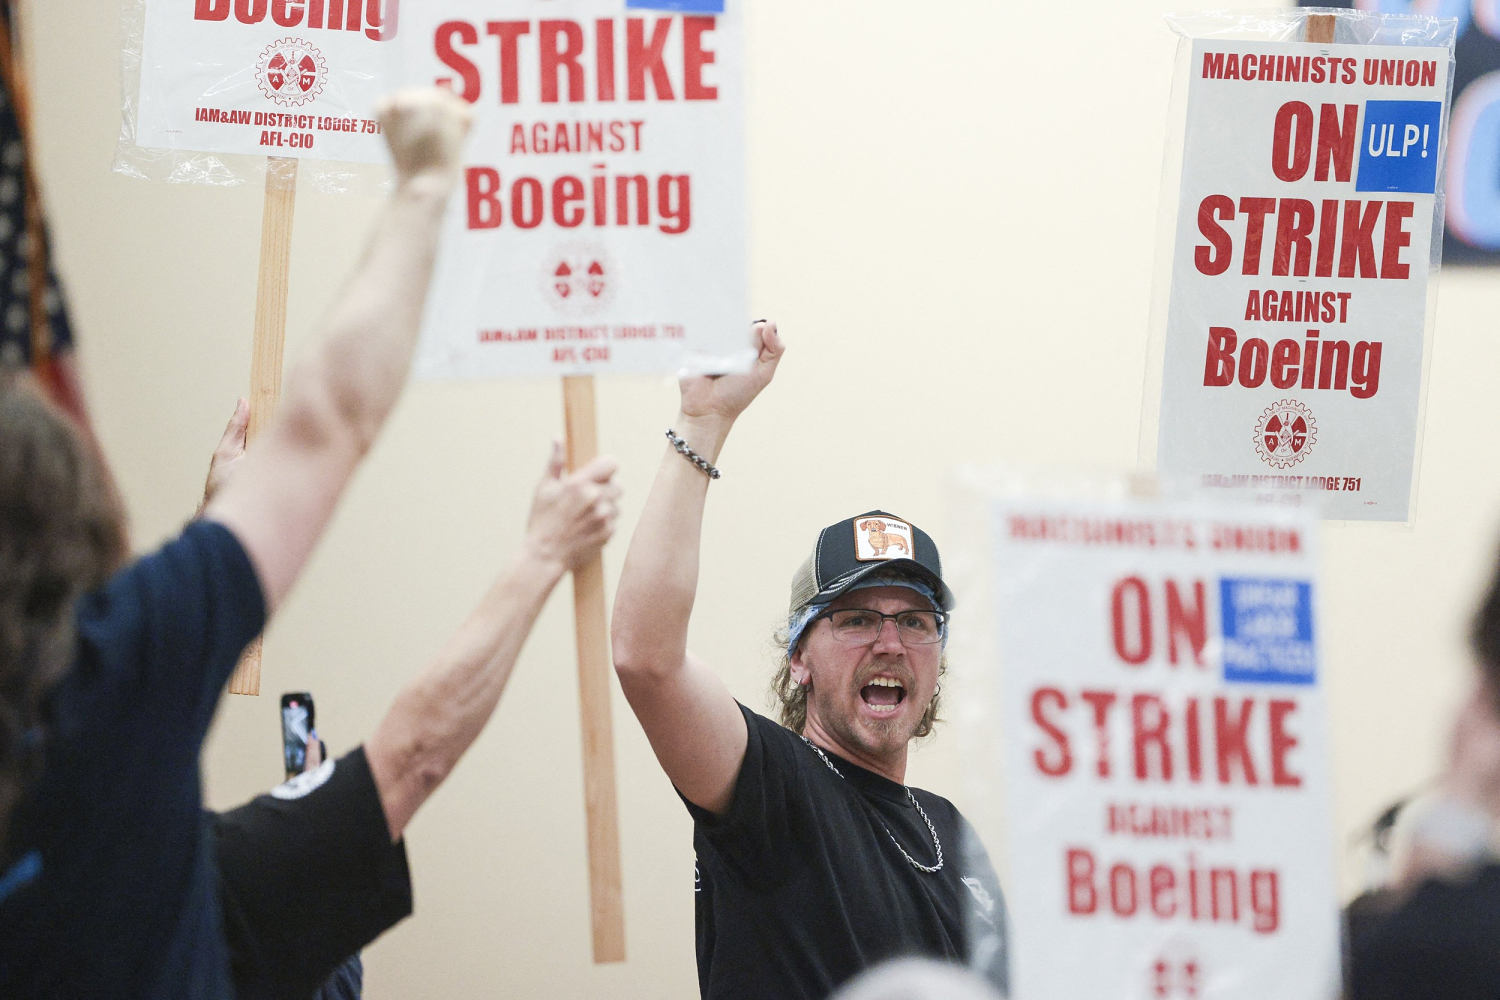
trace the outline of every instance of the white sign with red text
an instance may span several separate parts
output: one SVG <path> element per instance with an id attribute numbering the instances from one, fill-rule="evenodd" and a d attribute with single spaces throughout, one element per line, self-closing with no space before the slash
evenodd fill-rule
<path id="1" fill-rule="evenodd" d="M 373 112 L 377 99 L 395 87 L 390 71 L 396 57 L 391 47 L 398 28 L 398 0 L 147 0 L 135 140 L 142 147 L 362 162 L 384 162 L 387 155 Z"/>
<path id="2" fill-rule="evenodd" d="M 1317 650 L 1314 520 L 1304 512 L 1278 507 L 1212 507 L 1202 504 L 996 500 L 991 505 L 996 641 L 1002 661 L 1002 719 L 1014 995 L 1024 1000 L 1249 1000 L 1326 1000 L 1336 993 L 1339 973 L 1338 914 L 1330 817 L 1324 682 Z"/>
<path id="3" fill-rule="evenodd" d="M 1163 475 L 1217 487 L 1247 487 L 1293 502 L 1317 493 L 1325 517 L 1406 521 L 1412 493 L 1430 284 L 1436 251 L 1451 61 L 1448 48 L 1387 45 L 1325 45 L 1196 39 L 1193 43 L 1158 435 L 1157 467 Z"/>
<path id="4" fill-rule="evenodd" d="M 615 0 L 437 0 L 404 8 L 401 38 L 405 78 L 451 87 L 473 104 L 474 122 L 461 188 L 450 209 L 417 360 L 417 372 L 428 377 L 629 372 L 719 371 L 749 365 L 745 246 L 742 26 L 738 3 L 722 14 L 685 13 Z"/>

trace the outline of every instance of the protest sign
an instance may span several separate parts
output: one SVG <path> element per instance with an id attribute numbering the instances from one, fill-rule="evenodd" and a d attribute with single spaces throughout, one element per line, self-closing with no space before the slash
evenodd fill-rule
<path id="1" fill-rule="evenodd" d="M 386 151 L 373 110 L 378 98 L 394 88 L 392 43 L 398 27 L 398 0 L 136 0 L 124 57 L 128 78 L 134 68 L 136 101 L 125 108 L 125 125 L 116 169 L 146 177 L 165 160 L 168 179 L 214 184 L 241 183 L 241 173 L 211 154 L 250 154 L 267 156 L 257 301 L 253 331 L 250 439 L 270 419 L 279 397 L 298 160 L 385 162 Z M 231 694 L 259 694 L 260 643 L 254 642 L 229 682 Z"/>
<path id="2" fill-rule="evenodd" d="M 417 362 L 417 373 L 431 377 L 629 372 L 720 371 L 749 365 L 745 276 L 742 25 L 736 8 L 714 15 L 624 6 L 619 0 L 561 0 L 543 5 L 515 0 L 436 0 L 403 8 L 400 40 L 404 79 L 451 87 L 473 105 L 474 125 L 462 190 L 449 214 Z"/>
<path id="3" fill-rule="evenodd" d="M 1244 487 L 1294 502 L 1317 493 L 1325 517 L 1403 521 L 1409 517 L 1419 430 L 1425 341 L 1432 309 L 1451 60 L 1451 30 L 1448 45 L 1321 44 L 1197 38 L 1191 41 L 1185 133 L 1166 329 L 1157 447 L 1158 471 L 1213 487 Z"/>
<path id="4" fill-rule="evenodd" d="M 1328 998 L 1338 990 L 1338 912 L 1333 866 L 1324 689 L 1317 648 L 1314 520 L 1303 510 L 1134 501 L 1097 502 L 1003 498 L 986 503 L 990 550 L 987 584 L 1000 682 L 999 731 L 992 739 L 1004 775 L 1013 994 L 1027 1000 L 1094 998 Z"/>
<path id="5" fill-rule="evenodd" d="M 382 163 L 387 155 L 372 111 L 379 97 L 393 89 L 390 70 L 391 44 L 398 31 L 398 0 L 146 0 L 135 139 L 141 147 Z"/>

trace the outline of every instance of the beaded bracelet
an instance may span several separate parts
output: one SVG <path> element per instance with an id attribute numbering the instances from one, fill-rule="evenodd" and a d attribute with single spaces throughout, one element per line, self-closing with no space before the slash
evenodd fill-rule
<path id="1" fill-rule="evenodd" d="M 711 479 L 717 479 L 721 478 L 720 470 L 690 448 L 684 439 L 678 435 L 669 427 L 666 431 L 666 436 L 675 450 Z"/>

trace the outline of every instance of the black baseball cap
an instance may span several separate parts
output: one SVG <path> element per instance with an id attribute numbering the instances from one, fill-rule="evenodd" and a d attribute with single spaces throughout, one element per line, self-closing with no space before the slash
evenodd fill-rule
<path id="1" fill-rule="evenodd" d="M 792 578 L 789 610 L 792 617 L 810 604 L 830 602 L 862 579 L 875 574 L 909 575 L 931 587 L 940 610 L 950 611 L 954 602 L 952 594 L 942 579 L 940 558 L 936 545 L 928 534 L 910 522 L 884 511 L 874 510 L 840 521 L 821 530 L 812 553 Z"/>

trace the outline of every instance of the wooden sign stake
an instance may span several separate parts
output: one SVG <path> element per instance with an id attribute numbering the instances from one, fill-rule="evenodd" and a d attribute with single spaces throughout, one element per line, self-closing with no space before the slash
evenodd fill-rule
<path id="1" fill-rule="evenodd" d="M 291 238 L 298 162 L 295 158 L 269 157 L 267 163 L 251 373 L 250 412 L 247 441 L 253 440 L 272 415 L 279 399 L 281 385 Z M 248 647 L 231 677 L 228 690 L 233 694 L 260 695 L 261 639 L 259 635 Z"/>
<path id="2" fill-rule="evenodd" d="M 1334 42 L 1336 15 L 1326 14 L 1307 15 L 1305 29 L 1306 41 L 1313 43 L 1330 44 Z"/>
<path id="3" fill-rule="evenodd" d="M 588 564 L 574 571 L 575 631 L 577 645 L 590 894 L 593 961 L 597 964 L 625 961 L 621 870 L 611 718 L 612 673 L 605 613 L 602 560 L 598 555 Z M 592 460 L 598 452 L 593 379 L 588 376 L 571 376 L 563 378 L 567 458 L 569 470 L 575 470 Z"/>

